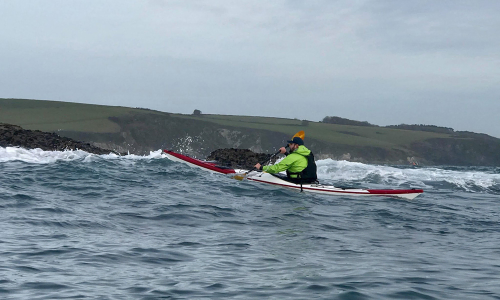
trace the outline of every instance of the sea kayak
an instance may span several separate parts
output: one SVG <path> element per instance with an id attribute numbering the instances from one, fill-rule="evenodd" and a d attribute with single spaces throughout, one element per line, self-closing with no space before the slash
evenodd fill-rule
<path id="1" fill-rule="evenodd" d="M 284 180 L 281 176 L 278 176 L 264 172 L 255 172 L 255 171 L 248 174 L 247 179 L 252 181 L 274 185 L 294 189 L 300 191 L 323 194 L 334 195 L 368 196 L 375 196 L 394 197 L 412 200 L 420 194 L 423 193 L 423 189 L 366 189 L 346 187 L 337 187 L 329 185 L 324 185 L 319 183 L 305 184 L 301 185 Z"/>
<path id="2" fill-rule="evenodd" d="M 411 200 L 423 193 L 423 189 L 367 189 L 355 188 L 337 187 L 318 183 L 306 184 L 298 184 L 287 181 L 283 178 L 269 173 L 253 171 L 246 176 L 246 180 L 292 189 L 299 191 L 322 194 L 333 195 L 368 196 L 396 197 Z M 218 165 L 216 162 L 211 162 L 197 159 L 168 150 L 164 150 L 165 155 L 171 160 L 188 164 L 189 166 L 196 167 L 215 173 L 229 174 L 242 173 L 246 171 L 242 170 L 237 170 Z"/>

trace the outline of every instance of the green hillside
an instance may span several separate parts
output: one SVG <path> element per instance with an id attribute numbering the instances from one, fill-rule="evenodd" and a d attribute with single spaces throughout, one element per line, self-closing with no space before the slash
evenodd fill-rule
<path id="1" fill-rule="evenodd" d="M 109 120 L 109 117 L 114 117 L 123 116 L 129 114 L 139 114 L 143 112 L 139 109 L 113 106 L 108 106 L 41 100 L 13 99 L 0 99 L 0 122 L 18 125 L 26 129 L 53 132 L 60 130 L 105 133 L 112 133 L 120 131 L 120 127 L 115 123 Z"/>
<path id="2" fill-rule="evenodd" d="M 227 126 L 251 128 L 276 131 L 288 134 L 302 130 L 306 131 L 307 137 L 322 141 L 329 143 L 336 143 L 355 146 L 374 146 L 388 148 L 406 146 L 414 142 L 421 141 L 433 138 L 449 138 L 450 134 L 442 134 L 429 132 L 415 131 L 411 131 L 378 127 L 339 125 L 308 121 L 306 126 L 303 125 L 303 121 L 294 119 L 287 119 L 264 117 L 232 116 L 220 115 L 202 115 L 203 121 L 204 120 Z M 182 116 L 186 118 L 200 118 L 193 116 Z"/>
<path id="3" fill-rule="evenodd" d="M 213 123 L 223 126 L 240 127 L 279 132 L 286 135 L 305 129 L 308 138 L 329 143 L 336 143 L 355 146 L 370 146 L 387 148 L 404 147 L 414 142 L 434 138 L 446 138 L 450 135 L 427 132 L 411 131 L 374 127 L 339 125 L 308 121 L 305 127 L 302 120 L 265 117 L 218 115 L 206 115 L 196 116 L 192 115 L 172 114 L 137 108 L 85 104 L 53 101 L 17 99 L 0 99 L 0 122 L 18 125 L 26 129 L 45 131 L 49 132 L 66 131 L 104 133 L 116 133 L 120 131 L 120 126 L 115 122 L 110 120 L 111 117 L 120 117 L 136 115 L 155 114 L 159 116 L 169 116 L 186 119 L 196 122 L 200 121 Z"/>
<path id="4" fill-rule="evenodd" d="M 304 130 L 306 134 L 306 144 L 315 150 L 316 156 L 376 163 L 394 163 L 405 164 L 411 161 L 428 164 L 483 165 L 500 165 L 500 140 L 484 135 L 467 133 L 463 134 L 451 131 L 443 133 L 426 131 L 410 130 L 393 127 L 342 125 L 293 119 L 247 116 L 215 115 L 187 115 L 162 112 L 145 109 L 39 100 L 15 99 L 0 99 L 0 123 L 15 124 L 27 129 L 51 132 L 122 152 L 126 151 L 141 154 L 162 148 L 168 148 L 201 157 L 208 155 L 211 151 L 221 148 L 248 148 L 255 151 L 266 152 L 273 152 L 297 131 Z"/>

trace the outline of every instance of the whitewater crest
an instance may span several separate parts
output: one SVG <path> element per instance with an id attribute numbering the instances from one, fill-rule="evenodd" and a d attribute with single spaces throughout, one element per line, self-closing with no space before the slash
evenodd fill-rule
<path id="1" fill-rule="evenodd" d="M 131 154 L 123 156 L 120 156 L 112 153 L 100 155 L 90 153 L 80 150 L 50 151 L 45 151 L 41 149 L 26 149 L 18 147 L 0 147 L 0 162 L 18 161 L 22 162 L 40 164 L 48 164 L 60 161 L 77 161 L 90 162 L 97 159 L 120 160 L 130 160 L 153 159 L 162 158 L 162 150 L 151 151 L 149 155 L 145 155 L 143 156 Z"/>
<path id="2" fill-rule="evenodd" d="M 326 159 L 317 161 L 318 171 L 318 178 L 334 182 L 366 182 L 394 186 L 400 186 L 409 185 L 426 189 L 434 187 L 439 184 L 447 184 L 462 190 L 470 192 L 480 191 L 486 189 L 491 189 L 496 190 L 500 188 L 500 174 L 493 168 L 487 168 L 484 170 L 477 170 L 473 167 L 464 167 L 451 170 L 445 168 L 429 167 L 421 167 L 417 168 L 407 167 L 398 167 L 375 165 L 369 165 L 357 162 L 337 161 L 330 159 Z"/>

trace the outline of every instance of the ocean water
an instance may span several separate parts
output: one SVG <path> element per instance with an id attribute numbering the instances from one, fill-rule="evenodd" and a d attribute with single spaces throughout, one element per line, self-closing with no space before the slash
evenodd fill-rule
<path id="1" fill-rule="evenodd" d="M 307 194 L 247 181 L 237 181 L 223 175 L 209 173 L 169 160 L 156 151 L 147 156 L 92 155 L 81 151 L 53 152 L 0 147 L 0 299 L 500 299 L 500 168 L 472 167 L 423 167 L 379 166 L 341 161 L 318 160 L 318 174 L 321 182 L 335 185 L 374 188 L 423 188 L 425 193 L 411 201 L 382 197 L 365 198 Z"/>

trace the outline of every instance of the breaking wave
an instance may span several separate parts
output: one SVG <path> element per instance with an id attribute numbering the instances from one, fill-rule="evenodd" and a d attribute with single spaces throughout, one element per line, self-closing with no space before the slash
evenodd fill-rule
<path id="1" fill-rule="evenodd" d="M 492 167 L 417 167 L 374 165 L 344 161 L 337 161 L 330 159 L 325 159 L 317 161 L 319 179 L 324 182 L 336 185 L 353 185 L 364 183 L 368 183 L 376 185 L 396 187 L 407 186 L 423 188 L 448 189 L 457 189 L 468 192 L 487 192 L 500 193 L 500 169 Z M 79 150 L 71 151 L 44 151 L 40 149 L 25 149 L 17 147 L 0 147 L 0 163 L 15 161 L 36 164 L 49 164 L 61 161 L 79 161 L 86 163 L 105 160 L 110 161 L 130 162 L 140 160 L 152 160 L 164 158 L 162 150 L 152 151 L 147 155 L 129 155 L 121 156 L 114 154 L 98 155 Z"/>
<path id="2" fill-rule="evenodd" d="M 367 182 L 395 186 L 410 185 L 414 187 L 431 188 L 457 188 L 468 192 L 489 191 L 500 191 L 500 173 L 498 168 L 486 167 L 420 167 L 390 166 L 372 165 L 354 162 L 342 161 L 337 161 L 329 159 L 317 161 L 319 178 L 338 182 L 350 183 L 351 182 Z"/>
<path id="3" fill-rule="evenodd" d="M 151 151 L 149 155 L 142 156 L 133 154 L 122 156 L 117 155 L 112 153 L 104 155 L 98 155 L 79 150 L 55 151 L 46 151 L 39 149 L 25 149 L 17 147 L 5 147 L 7 148 L 0 147 L 0 162 L 17 161 L 38 164 L 48 164 L 60 161 L 77 161 L 90 162 L 96 159 L 101 159 L 116 160 L 121 159 L 136 160 L 153 159 L 162 158 L 162 150 Z"/>

